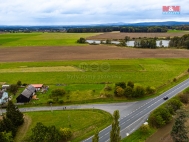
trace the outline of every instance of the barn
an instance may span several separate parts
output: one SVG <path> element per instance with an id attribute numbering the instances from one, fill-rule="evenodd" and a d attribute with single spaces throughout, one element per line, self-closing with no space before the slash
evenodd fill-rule
<path id="1" fill-rule="evenodd" d="M 20 95 L 16 98 L 18 104 L 19 103 L 24 103 L 29 102 L 35 93 L 36 92 L 36 88 L 34 86 L 30 85 L 28 85 Z"/>

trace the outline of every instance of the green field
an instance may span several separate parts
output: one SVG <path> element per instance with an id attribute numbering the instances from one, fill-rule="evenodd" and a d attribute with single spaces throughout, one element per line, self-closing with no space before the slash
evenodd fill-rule
<path id="1" fill-rule="evenodd" d="M 45 125 L 48 126 L 53 125 L 57 127 L 58 129 L 61 128 L 68 128 L 70 127 L 69 125 L 71 124 L 71 129 L 73 133 L 73 136 L 72 141 L 75 142 L 80 141 L 88 137 L 94 133 L 95 128 L 97 128 L 100 130 L 106 127 L 111 124 L 113 119 L 111 114 L 101 110 L 89 110 L 85 109 L 87 110 L 72 110 L 56 111 L 50 112 L 52 111 L 42 112 L 29 112 L 24 114 L 27 115 L 31 118 L 31 125 L 30 125 L 25 137 L 29 136 L 31 133 L 31 128 L 33 128 L 36 124 L 37 122 L 41 122 Z"/>
<path id="2" fill-rule="evenodd" d="M 183 30 L 169 30 L 166 32 L 171 33 L 179 33 L 186 32 L 186 35 L 188 31 L 189 33 L 189 31 Z"/>
<path id="3" fill-rule="evenodd" d="M 45 94 L 38 93 L 39 100 L 34 103 L 42 104 L 46 104 L 49 97 L 50 92 L 54 89 L 59 88 L 64 88 L 68 93 L 62 98 L 65 102 L 84 101 L 98 99 L 102 99 L 104 96 L 101 95 L 106 84 L 114 88 L 114 84 L 117 82 L 126 81 L 124 82 L 133 81 L 137 85 L 141 85 L 145 87 L 152 86 L 158 89 L 165 86 L 171 82 L 176 78 L 188 70 L 189 66 L 189 59 L 124 59 L 122 60 L 105 60 L 83 61 L 64 61 L 42 62 L 29 62 L 7 63 L 0 63 L 0 82 L 7 82 L 9 84 L 16 83 L 19 79 L 22 83 L 33 84 L 44 84 L 50 87 L 49 91 Z M 70 69 L 77 69 L 77 71 L 65 71 L 65 67 L 73 67 Z M 45 68 L 47 71 L 41 70 L 37 70 Z M 30 69 L 35 68 L 35 72 Z M 113 94 L 113 91 L 108 93 Z M 63 69 L 58 71 L 57 69 Z M 11 72 L 15 70 L 17 72 Z"/>
<path id="4" fill-rule="evenodd" d="M 81 45 L 77 43 L 76 42 L 80 37 L 84 37 L 85 38 L 91 36 L 98 35 L 95 33 L 72 33 L 74 34 L 70 33 L 8 33 L 4 34 L 0 34 L 0 48 L 5 47 L 13 47 L 32 46 L 70 46 Z"/>

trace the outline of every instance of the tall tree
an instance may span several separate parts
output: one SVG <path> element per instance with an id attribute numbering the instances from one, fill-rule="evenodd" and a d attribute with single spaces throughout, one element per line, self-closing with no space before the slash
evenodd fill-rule
<path id="1" fill-rule="evenodd" d="M 178 113 L 178 117 L 176 118 L 175 123 L 172 128 L 171 135 L 172 137 L 174 142 L 188 142 L 189 140 L 188 136 L 187 135 L 187 130 L 185 124 L 187 115 L 186 117 L 186 111 L 182 110 L 181 109 Z"/>
<path id="2" fill-rule="evenodd" d="M 119 111 L 117 110 L 115 111 L 114 112 L 113 117 L 114 119 L 112 125 L 112 129 L 110 133 L 110 142 L 120 142 L 121 140 L 120 132 L 119 119 L 120 118 Z"/>
<path id="3" fill-rule="evenodd" d="M 99 132 L 97 128 L 95 131 L 95 134 L 92 140 L 92 142 L 99 142 Z"/>
<path id="4" fill-rule="evenodd" d="M 23 113 L 19 111 L 18 107 L 14 105 L 12 101 L 9 101 L 6 109 L 7 113 L 6 111 L 6 117 L 10 119 L 14 126 L 17 127 L 23 124 L 24 120 L 23 115 Z"/>

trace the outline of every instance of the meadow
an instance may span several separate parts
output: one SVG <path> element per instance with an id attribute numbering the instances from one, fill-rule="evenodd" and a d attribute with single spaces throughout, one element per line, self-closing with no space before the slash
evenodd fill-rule
<path id="1" fill-rule="evenodd" d="M 37 122 L 42 122 L 44 125 L 49 126 L 53 125 L 57 127 L 56 128 L 60 129 L 61 128 L 71 128 L 73 135 L 72 140 L 70 141 L 75 142 L 80 141 L 94 134 L 94 130 L 97 128 L 100 130 L 110 125 L 111 124 L 113 119 L 111 114 L 107 112 L 100 110 L 85 109 L 83 110 L 70 110 L 56 111 L 50 112 L 52 111 L 36 112 L 32 112 L 25 113 L 23 114 L 29 117 L 31 122 L 27 122 L 30 123 L 30 124 L 27 130 L 24 130 L 24 132 L 21 131 L 21 127 L 20 130 L 22 136 L 17 135 L 16 140 L 16 142 L 18 142 L 27 137 L 31 134 L 31 129 L 35 126 Z M 26 126 L 21 126 L 24 127 Z"/>
<path id="2" fill-rule="evenodd" d="M 189 65 L 189 59 L 123 59 L 121 60 L 108 60 L 74 61 L 63 61 L 41 62 L 27 62 L 5 63 L 0 63 L 0 82 L 6 82 L 10 84 L 16 83 L 19 79 L 22 83 L 33 84 L 44 84 L 50 86 L 50 91 L 46 94 L 37 93 L 40 99 L 35 103 L 41 104 L 42 103 L 46 103 L 49 98 L 49 95 L 52 90 L 58 88 L 64 88 L 67 93 L 63 98 L 64 102 L 70 102 L 85 100 L 83 101 L 98 99 L 103 97 L 102 95 L 104 92 L 104 88 L 107 84 L 113 88 L 115 83 L 125 81 L 123 82 L 133 81 L 136 85 L 140 85 L 144 87 L 152 86 L 158 89 L 167 85 L 174 79 L 187 72 Z M 72 67 L 78 71 L 65 71 L 63 67 Z M 36 69 L 34 73 L 30 68 L 39 69 L 43 67 L 48 71 L 41 70 L 37 70 Z M 64 70 L 57 70 L 60 66 Z M 18 72 L 10 72 L 15 70 Z M 19 72 L 20 67 L 22 70 Z M 112 94 L 114 92 L 109 92 Z"/>
<path id="3" fill-rule="evenodd" d="M 81 45 L 77 43 L 76 42 L 80 37 L 84 37 L 85 38 L 91 36 L 98 35 L 94 33 L 73 33 L 6 33 L 4 34 L 0 34 L 0 48 L 7 47 L 15 47 L 34 46 L 70 46 Z"/>

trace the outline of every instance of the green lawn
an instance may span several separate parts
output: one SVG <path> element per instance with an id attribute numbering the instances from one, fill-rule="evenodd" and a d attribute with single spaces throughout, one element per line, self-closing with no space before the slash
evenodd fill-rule
<path id="1" fill-rule="evenodd" d="M 97 33 L 7 33 L 5 34 L 0 34 L 0 48 L 5 47 L 10 47 L 29 46 L 69 46 L 82 45 L 75 42 L 81 37 L 85 37 L 84 38 L 91 36 L 97 35 Z"/>
<path id="2" fill-rule="evenodd" d="M 30 117 L 31 117 L 32 122 L 30 126 L 29 125 L 29 129 L 26 134 L 26 137 L 30 135 L 31 133 L 31 128 L 33 128 L 36 124 L 37 122 L 41 122 L 45 125 L 47 126 L 54 125 L 59 129 L 60 128 L 65 128 L 65 127 L 69 128 L 69 124 L 71 124 L 71 129 L 73 133 L 73 136 L 72 141 L 75 142 L 80 141 L 94 134 L 95 127 L 96 128 L 98 128 L 100 130 L 106 127 L 111 124 L 113 119 L 111 114 L 110 114 L 107 112 L 100 110 L 95 110 L 97 109 L 91 110 L 85 109 L 87 110 L 72 110 L 56 111 L 50 112 L 52 111 L 40 112 L 29 112 L 24 114 L 27 115 Z"/>

